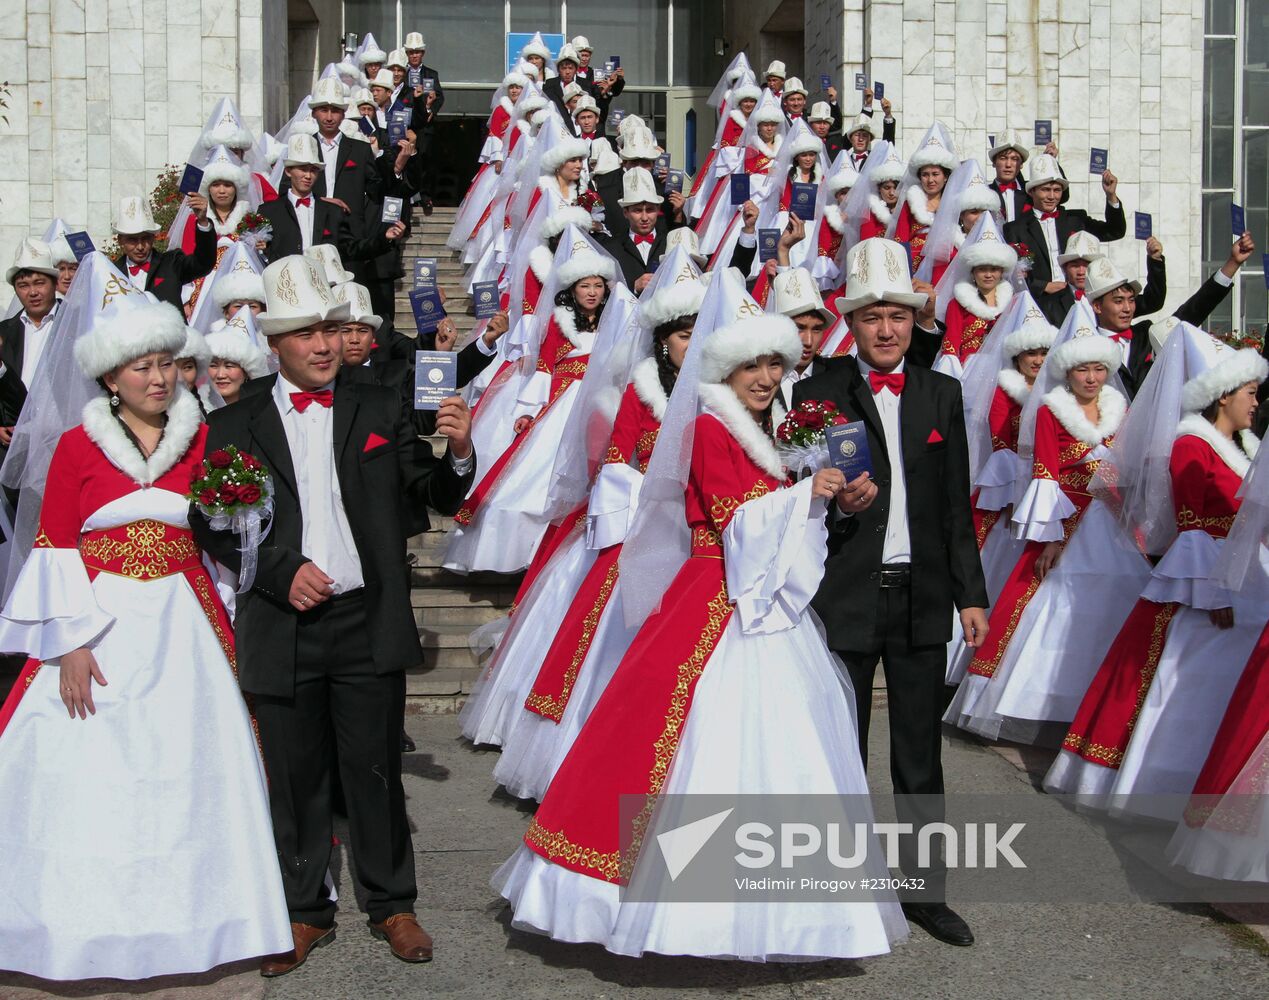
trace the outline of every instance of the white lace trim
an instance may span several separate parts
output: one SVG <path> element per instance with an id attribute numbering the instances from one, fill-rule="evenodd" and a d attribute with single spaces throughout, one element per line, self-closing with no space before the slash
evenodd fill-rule
<path id="1" fill-rule="evenodd" d="M 89 437 L 114 465 L 143 487 L 149 487 L 173 467 L 185 455 L 202 420 L 196 400 L 183 387 L 178 386 L 168 412 L 168 420 L 158 446 L 148 459 L 144 459 L 125 433 L 113 413 L 106 397 L 97 397 L 87 402 L 82 413 L 83 426 Z"/>
<path id="2" fill-rule="evenodd" d="M 1065 386 L 1059 385 L 1045 395 L 1043 402 L 1069 434 L 1092 448 L 1100 445 L 1118 430 L 1127 409 L 1127 402 L 1123 395 L 1110 385 L 1103 385 L 1098 397 L 1099 423 L 1095 425 L 1088 419 L 1071 391 Z"/>
<path id="3" fill-rule="evenodd" d="M 777 479 L 784 479 L 784 468 L 773 442 L 764 432 L 752 415 L 728 385 L 701 384 L 698 391 L 702 408 L 720 421 L 750 459 L 761 469 Z"/>

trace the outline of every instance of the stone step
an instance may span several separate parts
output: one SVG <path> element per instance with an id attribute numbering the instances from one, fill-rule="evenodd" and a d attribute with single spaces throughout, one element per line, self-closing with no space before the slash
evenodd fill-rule
<path id="1" fill-rule="evenodd" d="M 470 655 L 468 639 L 474 625 L 446 624 L 442 623 L 420 627 L 419 634 L 421 643 L 425 651 L 442 650 L 460 650 Z"/>
<path id="2" fill-rule="evenodd" d="M 411 568 L 411 588 L 452 587 L 489 588 L 510 587 L 513 596 L 523 576 L 486 573 L 474 573 L 466 576 L 443 569 L 436 565 L 417 565 Z"/>
<path id="3" fill-rule="evenodd" d="M 465 587 L 459 586 L 447 586 L 439 585 L 418 587 L 411 590 L 411 601 L 413 606 L 418 607 L 445 608 L 459 610 L 470 608 L 494 609 L 505 609 L 515 597 L 515 587 L 494 585 Z"/>
<path id="4" fill-rule="evenodd" d="M 442 627 L 462 628 L 469 632 L 479 626 L 503 616 L 507 613 L 507 608 L 490 605 L 461 607 L 445 606 L 428 606 L 427 597 L 432 591 L 425 589 L 413 591 L 411 596 L 415 621 L 421 630 Z"/>

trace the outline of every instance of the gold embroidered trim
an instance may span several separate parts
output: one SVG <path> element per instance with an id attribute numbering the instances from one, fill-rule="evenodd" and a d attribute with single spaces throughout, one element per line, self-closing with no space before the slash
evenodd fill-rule
<path id="1" fill-rule="evenodd" d="M 990 660 L 983 659 L 977 656 L 972 659 L 968 671 L 977 675 L 989 678 L 993 676 L 1016 629 L 1020 618 L 1041 583 L 1033 576 L 1026 589 L 1014 605 L 1010 618 Z"/>
<path id="2" fill-rule="evenodd" d="M 184 570 L 182 564 L 198 558 L 199 550 L 189 534 L 155 519 L 142 519 L 125 526 L 127 541 L 103 535 L 86 535 L 80 541 L 80 551 L 82 559 L 102 565 L 93 566 L 101 571 L 138 580 L 153 580 L 162 578 Z M 121 562 L 119 569 L 109 569 L 105 564 Z"/>
<path id="3" fill-rule="evenodd" d="M 1235 517 L 1234 515 L 1201 517 L 1188 506 L 1182 506 L 1177 513 L 1177 526 L 1180 531 L 1197 528 L 1205 530 L 1214 529 L 1226 534 L 1231 530 Z"/>
<path id="4" fill-rule="evenodd" d="M 573 843 L 562 831 L 549 831 L 534 818 L 524 836 L 525 843 L 538 849 L 548 860 L 559 861 L 598 872 L 607 882 L 618 882 L 621 876 L 621 864 L 620 851 L 602 852 Z"/>

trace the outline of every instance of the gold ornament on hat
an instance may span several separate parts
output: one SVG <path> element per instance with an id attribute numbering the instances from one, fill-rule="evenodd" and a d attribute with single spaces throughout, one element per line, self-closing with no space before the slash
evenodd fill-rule
<path id="1" fill-rule="evenodd" d="M 275 292 L 282 301 L 294 308 L 298 308 L 299 304 L 298 290 L 291 272 L 291 265 L 289 264 L 282 269 L 275 287 Z"/>
<path id="2" fill-rule="evenodd" d="M 896 282 L 900 280 L 904 272 L 889 245 L 883 247 L 883 255 L 887 276 L 892 282 Z"/>
<path id="3" fill-rule="evenodd" d="M 980 242 L 987 241 L 998 241 L 998 237 L 993 229 L 988 228 L 984 230 L 980 236 Z"/>
<path id="4" fill-rule="evenodd" d="M 1081 325 L 1075 331 L 1073 339 L 1087 336 L 1091 336 L 1095 333 L 1091 328 L 1085 325 Z"/>
<path id="5" fill-rule="evenodd" d="M 857 250 L 852 264 L 850 277 L 854 277 L 866 284 L 869 282 L 869 264 L 867 250 L 865 247 Z"/>
<path id="6" fill-rule="evenodd" d="M 105 283 L 103 297 L 100 308 L 104 309 L 117 297 L 121 295 L 140 294 L 139 290 L 128 281 L 116 275 L 111 275 Z"/>
<path id="7" fill-rule="evenodd" d="M 1034 319 L 1039 320 L 1044 320 L 1045 318 L 1041 311 L 1036 306 L 1030 306 L 1027 311 L 1024 318 L 1024 322 Z"/>
<path id="8" fill-rule="evenodd" d="M 786 282 L 786 289 L 788 294 L 794 297 L 801 297 L 803 294 L 800 284 L 800 279 L 796 272 L 793 272 Z"/>
<path id="9" fill-rule="evenodd" d="M 329 291 L 329 287 L 323 275 L 319 275 L 315 265 L 312 261 L 308 261 L 307 265 L 312 283 L 314 292 L 325 304 L 329 305 L 331 301 Z"/>
<path id="10" fill-rule="evenodd" d="M 762 310 L 751 300 L 747 298 L 741 301 L 737 308 L 735 318 L 740 319 L 753 316 L 759 316 L 763 315 Z"/>

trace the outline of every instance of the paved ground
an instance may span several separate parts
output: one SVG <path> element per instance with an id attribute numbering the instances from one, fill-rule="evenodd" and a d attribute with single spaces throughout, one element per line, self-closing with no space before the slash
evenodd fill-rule
<path id="1" fill-rule="evenodd" d="M 890 956 L 865 961 L 788 965 L 760 965 L 651 957 L 640 960 L 616 958 L 593 946 L 566 946 L 509 929 L 507 912 L 488 887 L 488 875 L 515 847 L 529 817 L 525 806 L 494 793 L 490 776 L 495 754 L 473 750 L 459 739 L 454 716 L 415 716 L 408 721 L 419 751 L 405 758 L 406 788 L 415 829 L 421 921 L 435 936 L 437 957 L 429 966 L 410 966 L 393 959 L 382 943 L 371 940 L 362 915 L 353 910 L 346 858 L 339 883 L 346 898 L 336 942 L 288 977 L 265 984 L 250 966 L 224 970 L 199 980 L 153 981 L 119 990 L 120 983 L 86 983 L 57 988 L 16 977 L 0 977 L 0 1000 L 45 996 L 84 997 L 142 996 L 172 1000 L 264 999 L 287 1000 L 437 996 L 471 998 L 517 998 L 622 997 L 637 991 L 678 998 L 724 995 L 741 998 L 944 997 L 1148 998 L 1175 997 L 1263 998 L 1269 996 L 1269 946 L 1252 930 L 1204 908 L 1155 905 L 959 905 L 979 940 L 968 950 L 942 946 L 918 930 Z M 953 738 L 944 748 L 949 788 L 965 791 L 1025 791 L 1043 760 Z M 1069 825 L 1069 835 L 1086 839 L 1090 864 L 1102 863 L 1107 852 L 1095 826 L 1054 804 L 1053 823 Z M 884 710 L 874 718 L 874 746 L 885 746 Z M 872 770 L 881 789 L 887 768 L 875 755 Z"/>

